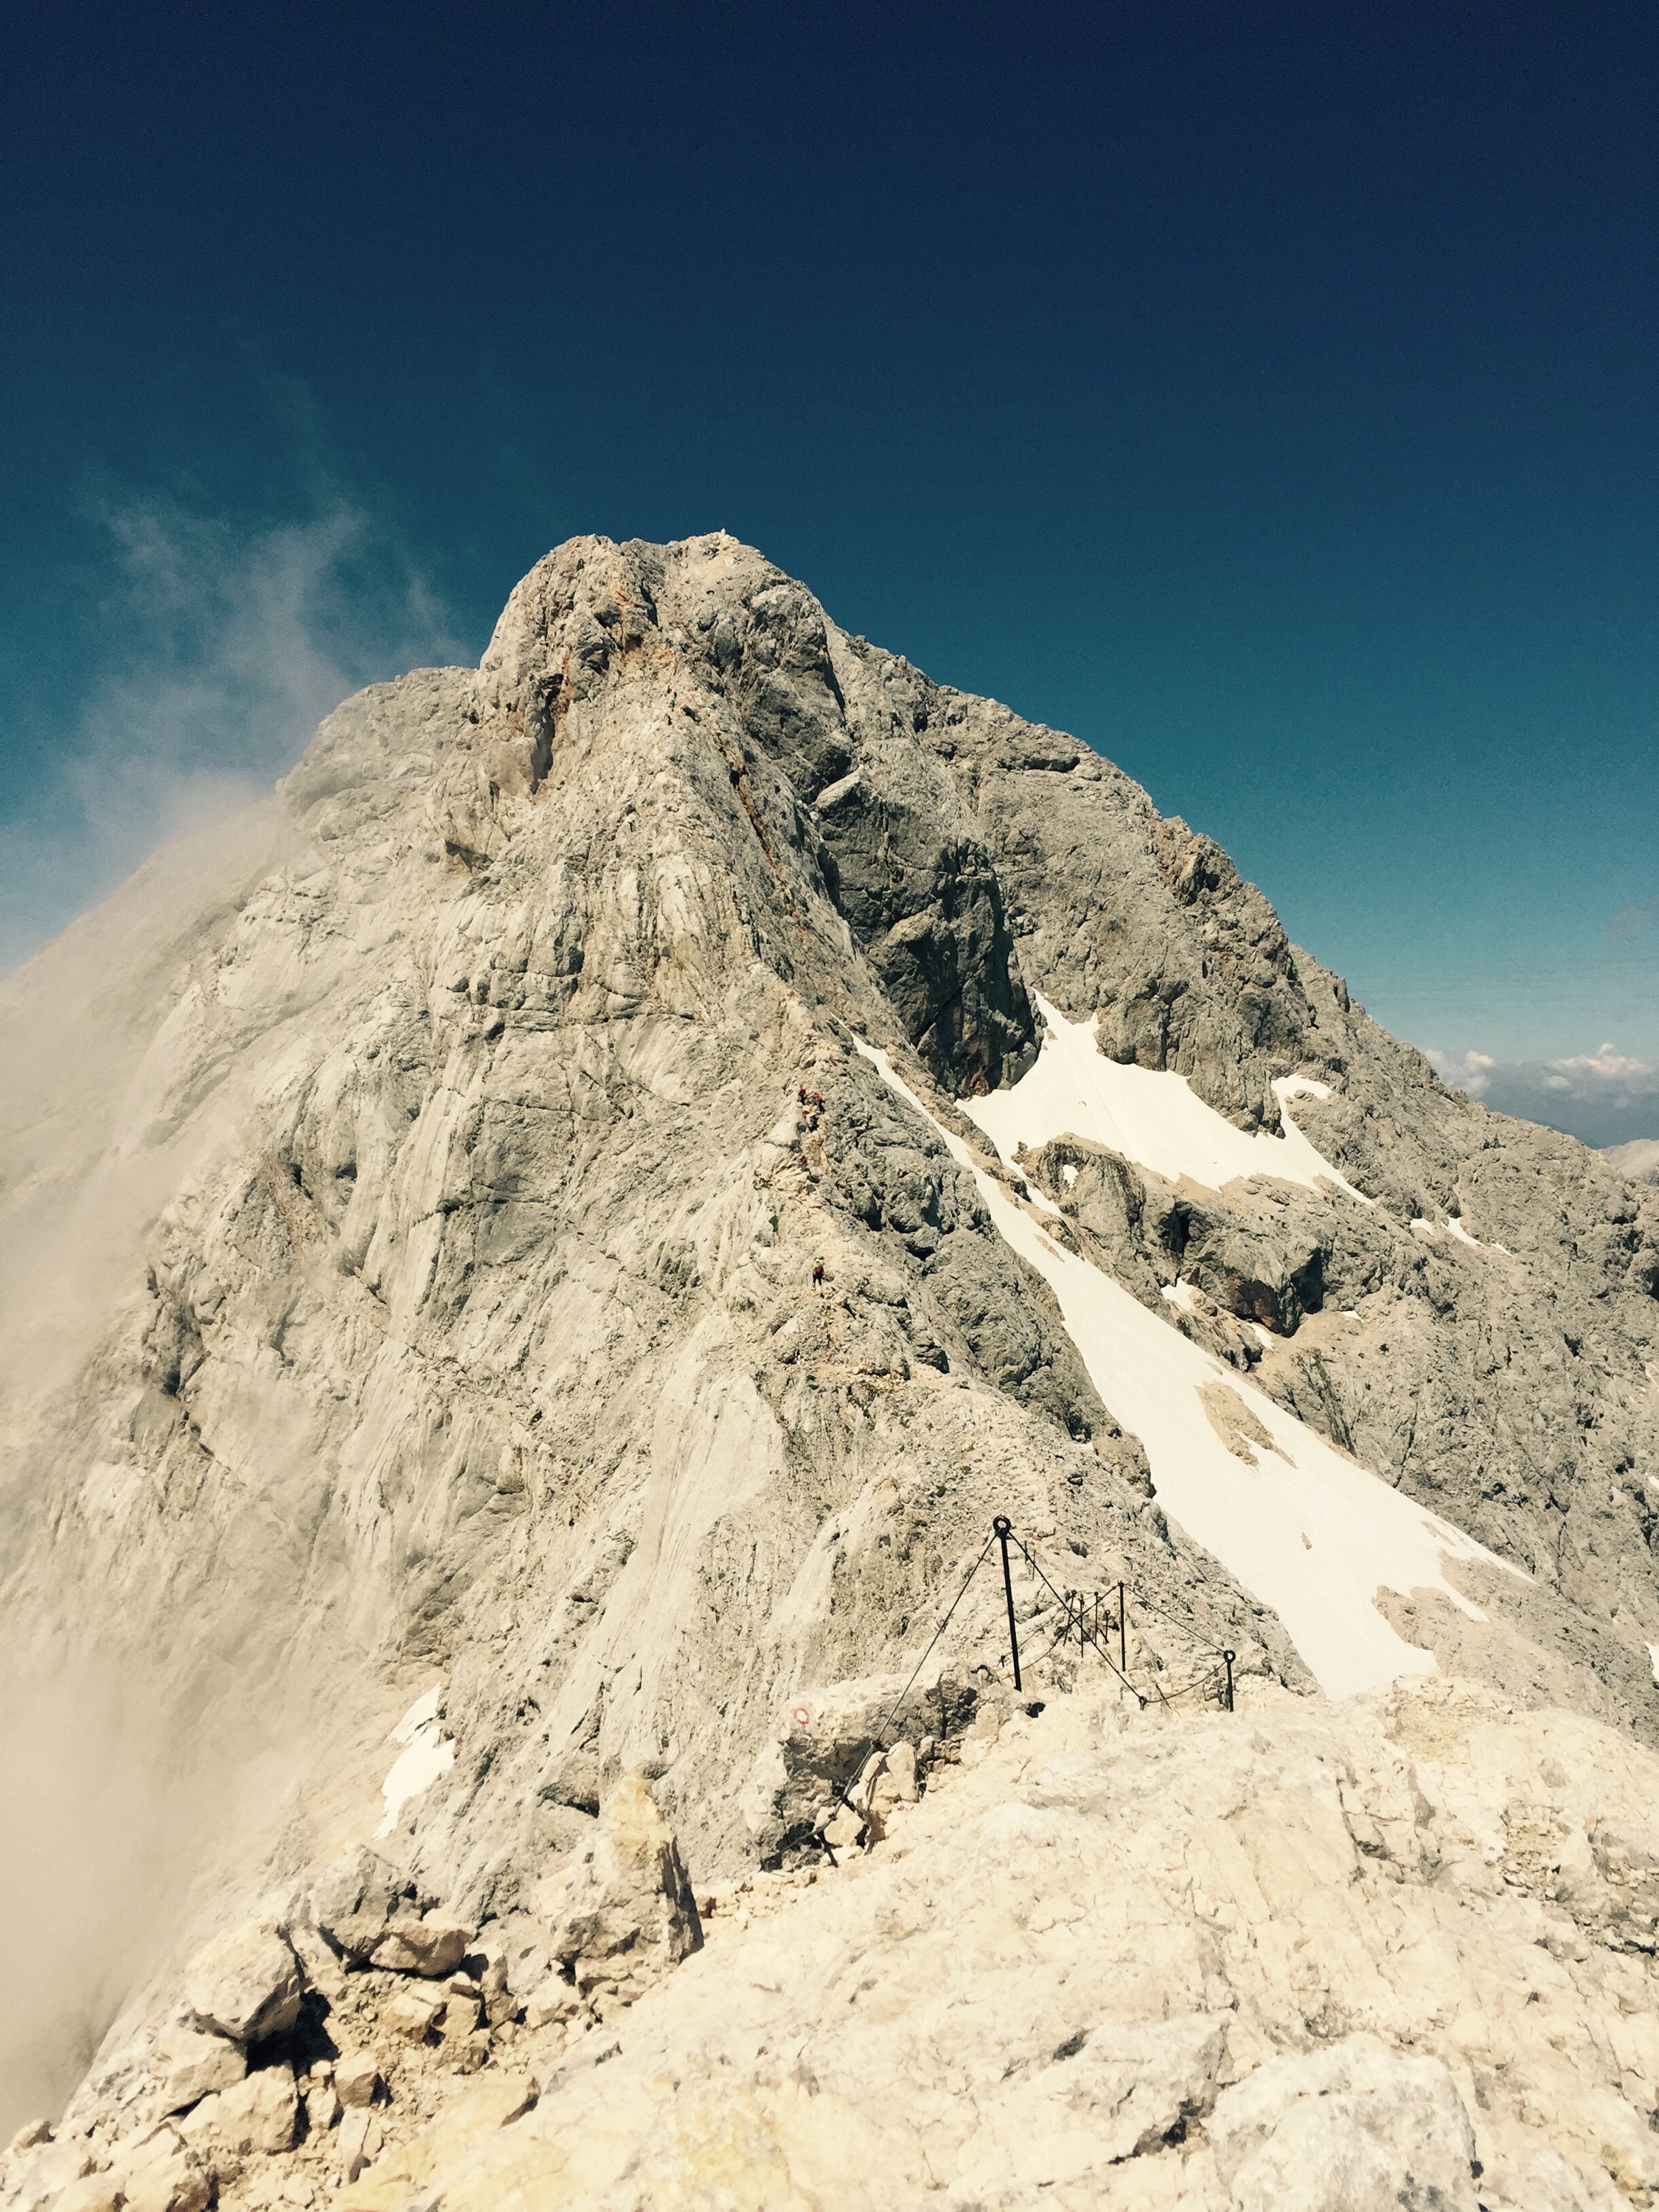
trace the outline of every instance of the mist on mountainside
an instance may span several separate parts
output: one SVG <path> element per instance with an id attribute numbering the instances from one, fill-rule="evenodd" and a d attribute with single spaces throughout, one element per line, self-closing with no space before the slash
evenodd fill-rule
<path id="1" fill-rule="evenodd" d="M 0 1771 L 5 1775 L 6 1817 L 0 1823 L 0 1884 L 15 1905 L 9 1973 L 0 1994 L 0 2137 L 7 2137 L 28 2118 L 60 2110 L 133 1987 L 160 1964 L 178 1936 L 191 1879 L 223 1840 L 222 1798 L 211 1778 L 180 1766 L 177 1731 L 156 1713 L 137 1681 L 70 1664 L 52 1677 L 13 1674 L 0 1681 Z"/>
<path id="2" fill-rule="evenodd" d="M 239 2212 L 265 2172 L 331 2192 L 382 2156 L 385 2186 L 450 2071 L 504 2084 L 526 2049 L 544 2070 L 639 1992 L 622 1959 L 646 1927 L 653 1974 L 692 1948 L 688 1883 L 827 1879 L 872 1823 L 844 1802 L 884 1758 L 938 1783 L 1079 1680 L 1072 1604 L 1124 1592 L 1125 1725 L 1231 1722 L 1227 1686 L 1280 1713 L 1439 1674 L 1524 1713 L 1560 1706 L 1611 1753 L 1659 1741 L 1651 1510 L 1659 1201 L 1571 1139 L 1488 1112 L 1370 1018 L 1219 849 L 1091 750 L 843 632 L 808 591 L 750 548 L 715 533 L 667 546 L 573 539 L 517 586 L 478 668 L 422 669 L 343 702 L 274 796 L 155 861 L 0 987 L 0 1018 L 18 1044 L 0 1099 L 0 1377 L 6 1393 L 0 1666 L 35 1683 L 67 1645 L 114 1717 L 83 1743 L 55 1702 L 18 1695 L 19 1759 L 63 1763 L 43 1838 L 78 1831 L 84 1849 L 18 1863 L 46 1929 L 15 2014 L 53 2023 L 52 2081 L 116 2008 L 62 2129 Z M 396 2087 L 348 2131 L 313 2047 L 283 2042 L 302 1998 Z M 998 1515 L 1017 1529 L 1030 1682 L 1018 1715 L 1006 1594 L 969 1576 Z M 435 1756 L 389 1809 L 386 1730 L 424 1696 Z M 85 1889 L 137 1936 L 83 1943 L 65 1917 Z M 221 1937 L 240 1963 L 224 2002 L 185 1963 Z M 1194 2154 L 1222 2066 L 1217 2045 L 1189 2100 Z M 246 2167 L 251 2105 L 287 2169 Z"/>
<path id="3" fill-rule="evenodd" d="M 28 732 L 38 762 L 27 809 L 0 823 L 0 975 L 15 966 L 170 841 L 219 823 L 263 794 L 299 755 L 323 714 L 365 683 L 419 663 L 460 657 L 448 616 L 396 535 L 362 502 L 324 483 L 294 519 L 241 520 L 204 514 L 173 498 L 107 489 L 90 505 L 88 521 L 103 550 L 100 600 L 86 615 L 88 675 L 65 726 Z"/>

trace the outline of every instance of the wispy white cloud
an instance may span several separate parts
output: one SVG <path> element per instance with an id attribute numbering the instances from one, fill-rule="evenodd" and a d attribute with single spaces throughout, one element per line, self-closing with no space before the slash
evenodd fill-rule
<path id="1" fill-rule="evenodd" d="M 244 526 L 155 496 L 104 500 L 95 514 L 109 558 L 109 581 L 99 609 L 105 665 L 69 713 L 53 764 L 28 805 L 0 830 L 0 972 L 108 891 L 166 839 L 222 817 L 264 790 L 292 763 L 321 717 L 362 684 L 419 663 L 468 658 L 434 592 L 393 535 L 361 506 L 336 495 L 301 519 Z"/>
<path id="2" fill-rule="evenodd" d="M 1494 1055 L 1471 1049 L 1461 1054 L 1430 1048 L 1425 1054 L 1445 1082 L 1497 1111 L 1545 1122 L 1600 1146 L 1659 1133 L 1659 1066 L 1607 1041 L 1595 1051 L 1534 1061 L 1505 1061 Z"/>
<path id="3" fill-rule="evenodd" d="M 1638 1139 L 1608 1147 L 1607 1153 L 1611 1164 L 1632 1181 L 1659 1185 L 1659 1139 Z"/>
<path id="4" fill-rule="evenodd" d="M 1577 1085 L 1632 1085 L 1639 1089 L 1658 1087 L 1652 1079 L 1659 1077 L 1659 1069 L 1635 1057 L 1620 1054 L 1611 1042 L 1604 1043 L 1595 1054 L 1571 1056 L 1550 1061 L 1547 1085 L 1552 1088 L 1571 1088 Z"/>
<path id="5" fill-rule="evenodd" d="M 1443 1079 L 1473 1099 L 1480 1099 L 1490 1087 L 1491 1072 L 1497 1065 L 1494 1057 L 1472 1049 L 1460 1057 L 1431 1047 L 1425 1054 Z"/>

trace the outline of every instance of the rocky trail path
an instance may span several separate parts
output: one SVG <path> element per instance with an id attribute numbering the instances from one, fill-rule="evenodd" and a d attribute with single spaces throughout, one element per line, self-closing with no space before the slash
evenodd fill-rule
<path id="1" fill-rule="evenodd" d="M 416 671 L 344 702 L 269 800 L 157 859 L 0 988 L 0 1759 L 30 1813 L 0 1829 L 0 1883 L 21 1902 L 0 2013 L 0 2119 L 57 2117 L 5 2165 L 8 2209 L 176 2212 L 379 2191 L 386 2204 L 1060 2204 L 1573 2206 L 1650 2201 L 1652 1767 L 1659 1719 L 1659 1188 L 1554 1133 L 1486 1112 L 1371 1021 L 1218 849 L 1090 750 L 851 635 L 757 551 L 717 532 L 666 546 L 572 539 L 516 587 L 478 668 Z M 1000 1587 L 980 1577 L 912 1692 L 903 1688 L 998 1513 L 1010 1516 L 1058 1589 L 1130 1588 L 1134 1680 L 1195 1685 L 1235 1650 L 1237 1711 L 1201 1697 L 1128 1712 L 1062 1650 L 1018 1709 Z M 893 1703 L 926 1788 L 911 1802 L 895 1749 L 872 1849 L 849 1809 Z M 1015 1594 L 1036 1642 L 1064 1621 L 1033 1583 Z"/>
<path id="2" fill-rule="evenodd" d="M 325 2204 L 371 2212 L 738 2208 L 738 2212 L 1060 2208 L 1121 2212 L 1615 2211 L 1659 2191 L 1658 1760 L 1581 1717 L 1521 1712 L 1480 1686 L 1420 1677 L 1334 1707 L 1255 1685 L 1233 1714 L 1139 1710 L 1115 1692 L 1049 1690 L 1038 1711 L 987 1705 L 952 1758 L 877 1794 L 876 1839 L 828 1866 L 744 1876 L 690 1898 L 672 1848 L 638 1791 L 608 1808 L 609 1868 L 576 1913 L 595 1948 L 525 2006 L 495 1962 L 467 1956 L 453 1974 L 347 1966 L 313 1925 L 291 1923 L 313 2053 L 263 2062 L 179 2118 L 13 2153 L 7 2204 L 182 2212 L 216 2194 L 226 2212 Z M 441 1924 L 422 1964 L 445 1965 Z M 64 2163 L 99 2169 L 65 2184 Z"/>

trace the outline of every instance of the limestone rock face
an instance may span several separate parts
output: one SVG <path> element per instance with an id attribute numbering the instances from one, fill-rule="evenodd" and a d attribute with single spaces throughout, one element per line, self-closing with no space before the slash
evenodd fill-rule
<path id="1" fill-rule="evenodd" d="M 292 2025 L 299 2012 L 302 1991 L 301 1970 L 289 1943 L 272 1923 L 252 1921 L 224 1930 L 191 1960 L 185 1976 L 185 1997 L 198 2021 L 209 2032 L 245 2044 L 274 2035 Z"/>
<path id="2" fill-rule="evenodd" d="M 1209 2128 L 1218 2175 L 1242 2212 L 1394 2212 L 1401 2205 L 1429 2212 L 1475 2212 L 1475 2133 L 1448 2068 L 1436 2058 L 1405 2058 L 1382 2049 L 1346 2042 L 1331 2048 L 1272 2061 L 1218 2097 Z"/>
<path id="3" fill-rule="evenodd" d="M 373 1964 L 385 1969 L 434 1978 L 449 1973 L 458 1966 L 471 1946 L 472 1931 L 465 1923 L 440 1912 L 431 1911 L 418 1917 L 403 1914 L 390 1920 L 368 1954 Z"/>
<path id="4" fill-rule="evenodd" d="M 245 2159 L 252 2154 L 285 2151 L 293 2143 L 298 2117 L 298 2102 L 293 2069 L 284 2064 L 255 2070 L 234 2087 L 200 2102 L 180 2127 L 180 2134 L 206 2162 Z"/>
<path id="5" fill-rule="evenodd" d="M 696 1905 L 672 1835 L 640 1777 L 627 1777 L 602 1807 L 593 1837 L 559 1884 L 551 1905 L 549 1954 L 589 2004 L 630 2001 L 664 1972 L 701 1947 L 702 1938 Z"/>
<path id="6" fill-rule="evenodd" d="M 880 1747 L 929 1737 L 960 1737 L 970 1728 L 980 1706 L 982 1682 L 970 1673 L 951 1669 L 907 1686 L 902 1677 L 885 1677 L 799 1690 L 777 1717 L 773 1736 L 755 1762 L 744 1796 L 744 1818 L 763 1857 L 780 1856 L 823 1832 L 823 1820 L 842 1808 Z M 862 1823 L 860 1815 L 854 1813 L 854 1840 Z"/>
<path id="7" fill-rule="evenodd" d="M 334 2070 L 332 2085 L 341 2102 L 347 2106 L 361 2106 L 371 2105 L 380 2085 L 380 2077 L 374 2059 L 366 2052 L 343 2056 Z"/>
<path id="8" fill-rule="evenodd" d="M 299 2014 L 301 1971 L 288 1939 L 264 1920 L 249 1920 L 216 1936 L 193 1957 L 184 1978 L 185 1997 L 204 2029 L 248 2045 L 291 2027 Z"/>
<path id="9" fill-rule="evenodd" d="M 1029 1064 L 1036 1054 L 1035 1018 L 1018 964 L 997 875 L 946 773 L 906 749 L 884 748 L 817 797 L 812 811 L 825 848 L 826 882 L 922 1060 L 953 1090 L 988 1090 Z"/>
<path id="10" fill-rule="evenodd" d="M 106 2172 L 88 2175 L 64 2190 L 54 2201 L 53 2212 L 119 2212 L 127 2201 L 124 2176 Z"/>
<path id="11" fill-rule="evenodd" d="M 716 1904 L 703 1948 L 617 2018 L 572 2039 L 554 2026 L 516 2047 L 543 2086 L 539 2102 L 508 2123 L 456 2095 L 431 2124 L 396 2137 L 343 2202 L 368 2212 L 441 2199 L 448 2212 L 516 2203 L 590 2203 L 616 2212 L 708 2201 L 899 2212 L 931 2206 L 1152 2208 L 1152 2212 L 1474 2212 L 1640 2205 L 1658 2188 L 1659 2013 L 1654 1954 L 1613 1933 L 1622 1879 L 1602 1870 L 1587 1833 L 1638 1820 L 1659 1788 L 1659 1758 L 1579 1716 L 1522 1713 L 1479 1686 L 1430 1677 L 1334 1708 L 1259 1688 L 1234 1713 L 1161 1714 L 1077 1692 L 1009 1715 L 979 1757 L 940 1767 L 919 1803 L 895 1806 L 887 1838 L 836 1869 L 759 1877 Z"/>
<path id="12" fill-rule="evenodd" d="M 155 2060 L 161 2109 L 169 2112 L 186 2109 L 208 2094 L 231 2087 L 245 2075 L 247 2063 L 242 2047 L 220 2035 L 181 2029 L 163 2039 L 157 2050 Z"/>
<path id="13" fill-rule="evenodd" d="M 395 1907 L 405 1908 L 398 1916 L 400 1925 L 411 1917 L 395 1870 L 374 1849 L 359 1846 L 319 1871 L 303 1899 L 303 1919 L 318 1929 L 334 1948 L 357 1963 L 367 1963 L 386 1936 Z"/>
<path id="14" fill-rule="evenodd" d="M 256 2074 L 316 2061 L 316 2038 L 359 2029 L 392 2065 L 392 2008 L 440 2006 L 395 2053 L 414 2078 L 471 2069 L 513 2036 L 572 2033 L 589 2015 L 573 1976 L 632 1992 L 634 1951 L 607 1899 L 645 1894 L 604 1805 L 635 1775 L 701 1883 L 802 1876 L 876 1753 L 913 1744 L 923 1779 L 988 1744 L 1019 1706 L 1079 1693 L 1120 1583 L 1135 1594 L 1121 1661 L 1148 1703 L 1213 1704 L 1224 1649 L 1251 1689 L 1313 1690 L 1306 1658 L 1238 1562 L 1316 1435 L 1492 1557 L 1376 1596 L 1400 1665 L 1444 1664 L 1530 1711 L 1564 1707 L 1659 1741 L 1650 1644 L 1659 1644 L 1659 1191 L 1452 1093 L 1291 943 L 1264 899 L 1202 838 L 1066 738 L 842 632 L 803 586 L 723 535 L 665 547 L 574 539 L 538 564 L 513 595 L 478 668 L 416 671 L 333 714 L 270 800 L 162 857 L 0 988 L 0 1715 L 71 1717 L 45 1753 L 36 1850 L 80 1869 L 70 1899 L 40 1874 L 11 2043 L 0 2044 L 0 2127 L 58 2109 L 108 2029 L 64 2124 L 129 2142 L 156 2093 L 155 2045 L 181 2002 Z M 1240 1453 L 1237 1558 L 1207 1551 L 1160 1503 L 1158 1452 L 1095 1382 L 1046 1271 L 1061 1254 L 1127 1291 L 1200 1357 Z M 967 1109 L 1039 1075 L 1055 1022 L 1091 1024 L 1097 1057 L 1261 1147 L 1246 1175 L 1159 1166 L 1120 1128 L 1065 1127 L 996 1158 Z M 1574 1848 L 1561 1884 L 1589 1883 L 1597 1942 L 1636 1943 L 1652 1925 L 1647 1829 L 1627 1808 Z M 1133 2045 L 1197 2114 L 1210 2033 Z M 641 1957 L 684 1949 L 690 1918 L 659 1881 Z M 1018 1530 L 1018 1588 L 981 1571 L 994 1515 Z M 1122 2128 L 1148 2128 L 1175 2093 L 1124 2090 Z M 1281 1175 L 1292 1135 L 1317 1148 L 1322 1176 Z M 870 1782 L 868 1814 L 902 1826 L 909 1802 Z M 1003 1198 L 1045 1242 L 1016 1248 L 998 1225 Z M 578 1877 L 587 1934 L 545 1905 Z M 181 2000 L 177 1961 L 223 1944 Z M 1031 1683 L 1015 1699 L 1007 1595 Z"/>
<path id="15" fill-rule="evenodd" d="M 125 2204 L 137 2212 L 204 2212 L 213 2196 L 213 2173 L 175 2128 L 163 2127 L 124 2145 L 122 2160 L 114 2170 Z"/>

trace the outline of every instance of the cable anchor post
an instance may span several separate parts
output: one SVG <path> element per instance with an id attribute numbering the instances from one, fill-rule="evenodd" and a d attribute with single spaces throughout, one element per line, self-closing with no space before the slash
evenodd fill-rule
<path id="1" fill-rule="evenodd" d="M 1222 1655 L 1225 1668 L 1224 1699 L 1224 1709 L 1230 1712 L 1234 1711 L 1234 1693 L 1233 1665 L 1237 1655 L 1232 1650 L 1224 1650 Z"/>
<path id="2" fill-rule="evenodd" d="M 1023 1690 L 1008 1547 L 1012 1524 L 1007 1516 L 1000 1516 L 994 1518 L 993 1529 L 1000 1543 L 1011 1645 L 1014 1689 L 1018 1694 Z"/>

